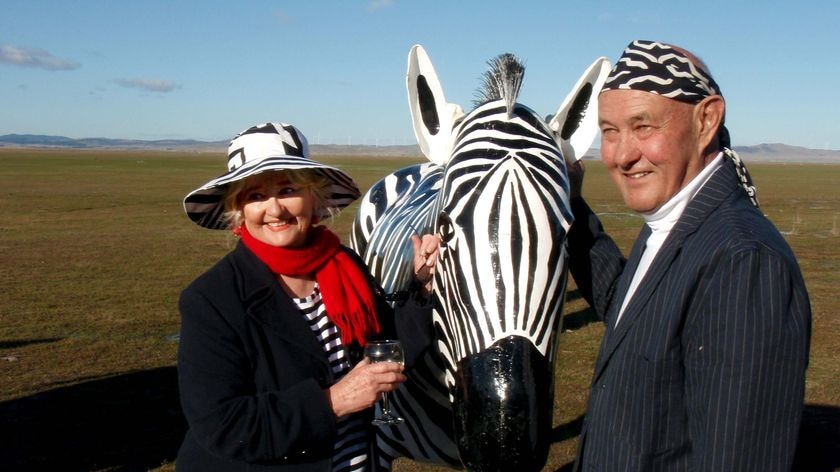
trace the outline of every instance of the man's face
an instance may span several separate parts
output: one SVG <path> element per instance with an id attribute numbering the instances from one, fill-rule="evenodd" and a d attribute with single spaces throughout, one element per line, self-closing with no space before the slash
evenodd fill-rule
<path id="1" fill-rule="evenodd" d="M 599 121 L 601 132 L 601 151 L 602 159 L 628 207 L 638 213 L 652 213 L 658 209 L 696 176 L 704 166 L 700 141 L 699 120 L 696 115 L 694 105 L 681 102 L 644 91 L 632 90 L 609 90 L 599 95 Z"/>

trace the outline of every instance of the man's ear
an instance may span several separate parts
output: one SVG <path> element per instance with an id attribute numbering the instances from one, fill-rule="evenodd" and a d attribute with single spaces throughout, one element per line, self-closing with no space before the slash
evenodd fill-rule
<path id="1" fill-rule="evenodd" d="M 707 149 L 710 145 L 715 147 L 715 141 L 720 127 L 723 123 L 725 115 L 725 102 L 722 96 L 718 95 L 712 95 L 705 98 L 696 105 L 695 112 L 695 117 L 698 121 L 698 136 L 701 151 Z"/>

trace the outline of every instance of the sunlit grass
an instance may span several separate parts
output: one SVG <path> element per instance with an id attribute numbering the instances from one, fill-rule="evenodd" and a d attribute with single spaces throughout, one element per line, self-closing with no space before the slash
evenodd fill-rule
<path id="1" fill-rule="evenodd" d="M 223 231 L 207 231 L 189 222 L 180 205 L 185 193 L 223 172 L 223 157 L 215 154 L 117 151 L 16 150 L 2 149 L 0 153 L 0 280 L 0 405 L 95 379 L 174 366 L 179 322 L 176 300 L 181 289 L 229 250 L 233 239 Z M 840 406 L 840 356 L 835 345 L 840 336 L 840 303 L 836 294 L 840 264 L 838 217 L 840 213 L 840 165 L 750 165 L 764 213 L 780 228 L 799 259 L 812 300 L 814 327 L 806 394 L 806 403 Z M 593 322 L 584 301 L 576 297 L 572 282 L 566 307 L 566 330 L 561 335 L 556 374 L 554 422 L 557 436 L 545 470 L 556 470 L 572 461 L 592 368 L 604 327 Z M 584 193 L 624 252 L 628 250 L 641 225 L 641 218 L 627 211 L 600 163 L 588 160 Z M 347 170 L 364 190 L 390 171 L 418 161 L 402 158 L 318 156 L 322 160 Z M 346 240 L 356 206 L 352 206 L 333 222 L 333 229 Z M 395 469 L 406 471 L 434 470 L 439 468 L 400 460 Z M 166 463 L 159 470 L 173 470 Z"/>

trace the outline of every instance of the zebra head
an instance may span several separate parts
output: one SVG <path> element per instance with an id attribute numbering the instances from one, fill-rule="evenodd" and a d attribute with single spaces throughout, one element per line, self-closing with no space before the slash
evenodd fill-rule
<path id="1" fill-rule="evenodd" d="M 444 167 L 441 188 L 433 206 L 434 230 L 443 240 L 435 282 L 439 309 L 436 314 L 442 336 L 439 342 L 453 408 L 455 434 L 462 463 L 472 470 L 481 470 L 491 463 L 494 470 L 539 469 L 544 463 L 548 450 L 553 408 L 553 364 L 561 320 L 567 273 L 565 236 L 573 220 L 569 206 L 569 187 L 564 157 L 580 158 L 593 140 L 596 128 L 594 108 L 599 88 L 610 68 L 604 59 L 598 61 L 549 123 L 517 100 L 525 66 L 512 54 L 502 54 L 490 62 L 476 108 L 466 114 L 457 106 L 447 103 L 433 67 L 423 48 L 415 45 L 410 54 L 407 81 L 415 133 L 428 159 Z M 572 137 L 587 143 L 572 142 Z"/>
<path id="2" fill-rule="evenodd" d="M 597 131 L 597 94 L 611 66 L 601 57 L 584 74 L 555 114 L 546 122 L 537 113 L 516 101 L 525 68 L 515 56 L 506 53 L 490 61 L 477 106 L 466 114 L 460 106 L 447 102 L 432 63 L 420 45 L 411 48 L 406 81 L 414 129 L 420 148 L 431 163 L 399 171 L 374 186 L 365 197 L 354 227 L 353 246 L 359 249 L 386 290 L 394 291 L 408 283 L 411 257 L 404 244 L 412 230 L 438 233 L 442 242 L 434 283 L 436 342 L 431 370 L 437 369 L 442 391 L 447 392 L 453 426 L 446 433 L 451 434 L 460 462 L 470 470 L 539 470 L 546 461 L 552 424 L 554 355 L 560 329 L 567 274 L 566 234 L 572 222 L 565 159 L 579 159 L 589 147 Z M 404 396 L 396 395 L 402 407 L 418 398 L 417 387 Z M 432 425 L 421 425 L 398 436 L 419 437 Z M 431 439 L 417 451 L 448 450 Z M 403 454 L 411 447 L 393 446 L 388 454 Z M 434 383 L 424 378 L 423 386 Z"/>

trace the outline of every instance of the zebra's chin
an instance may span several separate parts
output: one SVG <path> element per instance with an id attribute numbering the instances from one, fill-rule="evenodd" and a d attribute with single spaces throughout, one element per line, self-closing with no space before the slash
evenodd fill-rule
<path id="1" fill-rule="evenodd" d="M 546 461 L 550 442 L 553 412 L 553 379 L 552 364 L 528 339 L 518 336 L 510 336 L 497 341 L 490 348 L 469 356 L 459 362 L 456 378 L 453 409 L 455 434 L 461 460 L 468 471 L 540 470 Z"/>

